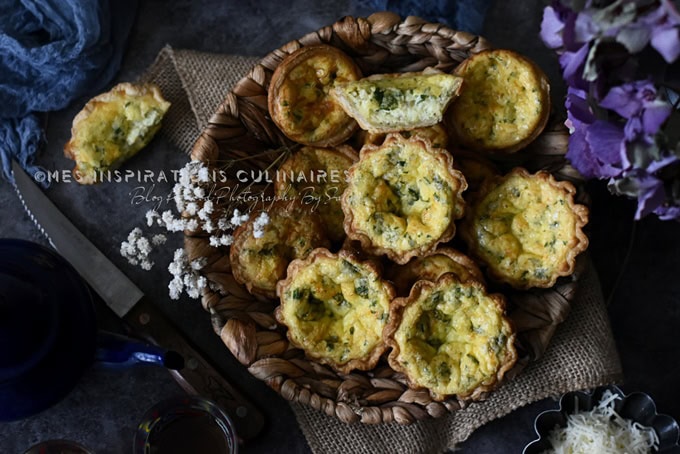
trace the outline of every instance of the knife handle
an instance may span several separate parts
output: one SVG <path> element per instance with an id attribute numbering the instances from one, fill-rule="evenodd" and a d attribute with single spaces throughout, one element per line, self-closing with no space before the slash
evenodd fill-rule
<path id="1" fill-rule="evenodd" d="M 180 370 L 171 370 L 170 372 L 184 390 L 190 394 L 197 394 L 210 399 L 217 403 L 228 415 L 234 424 L 239 438 L 245 441 L 253 438 L 262 430 L 264 423 L 264 418 L 260 411 L 240 394 L 213 366 L 203 355 L 196 350 L 174 324 L 157 308 L 143 296 L 142 298 L 123 318 L 133 328 L 134 332 L 167 349 L 175 351 L 184 357 L 184 367 Z"/>

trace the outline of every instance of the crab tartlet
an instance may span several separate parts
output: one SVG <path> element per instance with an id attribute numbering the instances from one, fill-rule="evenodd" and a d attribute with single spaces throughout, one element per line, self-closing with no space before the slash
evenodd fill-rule
<path id="1" fill-rule="evenodd" d="M 576 256 L 588 247 L 588 240 L 582 229 L 588 220 L 588 208 L 574 202 L 575 187 L 567 181 L 557 182 L 553 176 L 543 170 L 533 175 L 521 168 L 515 168 L 508 174 L 487 182 L 471 204 L 461 229 L 461 235 L 470 248 L 470 253 L 486 265 L 490 277 L 519 289 L 527 289 L 533 287 L 547 288 L 553 286 L 559 276 L 565 276 L 573 273 Z"/>
<path id="2" fill-rule="evenodd" d="M 390 134 L 380 147 L 367 146 L 362 148 L 359 161 L 349 169 L 348 184 L 341 201 L 345 219 L 344 223 L 345 231 L 351 239 L 358 240 L 366 251 L 378 255 L 383 254 L 401 265 L 414 256 L 432 251 L 440 243 L 450 240 L 455 234 L 456 227 L 454 221 L 462 217 L 464 210 L 463 192 L 468 186 L 462 174 L 453 168 L 451 156 L 444 150 L 434 150 L 428 142 L 414 137 L 407 139 L 398 134 Z"/>
<path id="3" fill-rule="evenodd" d="M 498 49 L 483 51 L 473 55 L 464 61 L 456 69 L 454 73 L 464 78 L 464 88 L 459 96 L 452 104 L 447 113 L 447 120 L 452 129 L 453 139 L 460 145 L 473 150 L 511 153 L 524 147 L 539 135 L 546 125 L 550 111 L 550 96 L 547 76 L 534 62 L 512 51 Z"/>
<path id="4" fill-rule="evenodd" d="M 287 137 L 299 143 L 324 147 L 337 145 L 347 140 L 357 128 L 357 124 L 329 94 L 334 85 L 338 83 L 353 81 L 361 78 L 360 70 L 354 61 L 346 54 L 337 48 L 326 45 L 304 46 L 289 55 L 279 64 L 272 76 L 268 91 L 268 108 L 272 119 Z"/>
<path id="5" fill-rule="evenodd" d="M 386 276 L 392 281 L 399 296 L 408 295 L 414 283 L 420 280 L 436 282 L 439 277 L 446 273 L 453 273 L 461 282 L 473 279 L 484 283 L 484 278 L 482 272 L 473 260 L 461 252 L 449 247 L 440 247 L 431 253 L 415 258 L 403 265 L 395 265 L 388 268 Z"/>
<path id="6" fill-rule="evenodd" d="M 274 184 L 276 195 L 281 198 L 298 198 L 311 209 L 318 213 L 325 227 L 329 237 L 333 241 L 341 241 L 345 236 L 343 225 L 344 217 L 340 203 L 340 198 L 346 187 L 347 171 L 352 164 L 358 160 L 358 155 L 350 146 L 339 146 L 333 149 L 307 146 L 293 153 L 280 167 Z"/>
<path id="7" fill-rule="evenodd" d="M 293 261 L 288 268 L 287 278 L 278 283 L 277 290 L 281 303 L 275 312 L 277 320 L 288 328 L 287 336 L 292 345 L 304 350 L 306 355 L 345 373 L 354 369 L 368 370 L 373 368 L 386 348 L 381 334 L 388 322 L 390 302 L 394 296 L 393 286 L 381 278 L 376 265 L 369 261 L 360 261 L 350 253 L 342 250 L 337 254 L 330 253 L 327 249 L 320 248 L 313 251 L 306 259 Z"/>
<path id="8" fill-rule="evenodd" d="M 434 283 L 427 281 L 418 281 L 408 297 L 395 298 L 390 313 L 390 322 L 385 331 L 388 346 L 392 348 L 388 358 L 391 367 L 407 376 L 410 386 L 428 388 L 433 399 L 442 400 L 450 396 L 474 400 L 497 386 L 505 374 L 515 363 L 517 355 L 514 345 L 515 333 L 510 321 L 505 315 L 505 298 L 499 294 L 488 294 L 482 284 L 471 280 L 462 283 L 453 274 L 445 274 Z"/>
<path id="9" fill-rule="evenodd" d="M 276 298 L 276 283 L 285 277 L 287 267 L 292 260 L 306 257 L 314 248 L 330 246 L 319 217 L 302 204 L 282 201 L 273 204 L 267 211 L 269 220 L 256 235 L 255 224 L 259 217 L 259 213 L 252 214 L 247 221 L 234 232 L 230 253 L 230 261 L 233 275 L 236 281 L 244 285 L 251 294 L 272 298 Z"/>

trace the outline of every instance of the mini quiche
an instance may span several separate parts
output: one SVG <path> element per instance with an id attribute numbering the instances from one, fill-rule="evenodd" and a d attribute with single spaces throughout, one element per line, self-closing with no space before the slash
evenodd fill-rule
<path id="1" fill-rule="evenodd" d="M 356 119 L 361 128 L 372 133 L 387 133 L 435 125 L 442 121 L 444 111 L 460 90 L 463 78 L 432 69 L 426 71 L 394 74 L 376 74 L 357 81 L 336 84 L 332 92 L 333 96 L 351 117 Z"/>
<path id="2" fill-rule="evenodd" d="M 517 355 L 514 344 L 515 332 L 509 320 L 505 315 L 505 298 L 500 294 L 488 294 L 482 284 L 473 280 L 461 282 L 452 274 L 445 274 L 434 283 L 422 280 L 415 284 L 409 296 L 397 298 L 393 301 L 390 313 L 390 322 L 384 332 L 388 346 L 392 348 L 387 360 L 392 368 L 405 374 L 411 387 L 428 389 L 434 400 L 441 400 L 454 395 L 462 399 L 476 400 L 497 386 L 516 361 Z"/>
<path id="3" fill-rule="evenodd" d="M 328 247 L 329 243 L 324 229 L 318 216 L 300 203 L 277 201 L 266 211 L 270 221 L 262 228 L 261 234 L 255 235 L 255 221 L 259 218 L 259 213 L 252 214 L 247 222 L 240 226 L 234 233 L 229 256 L 233 275 L 237 282 L 244 285 L 251 294 L 276 299 L 276 283 L 285 277 L 287 267 L 292 260 L 306 257 L 315 247 Z"/>
<path id="4" fill-rule="evenodd" d="M 547 288 L 553 286 L 559 276 L 565 276 L 573 273 L 576 256 L 587 248 L 588 240 L 582 229 L 588 220 L 588 210 L 585 206 L 574 203 L 575 188 L 570 182 L 557 182 L 552 175 L 544 171 L 532 174 L 521 168 L 515 168 L 508 174 L 487 182 L 471 204 L 461 229 L 461 235 L 468 245 L 471 254 L 480 260 L 488 269 L 489 276 L 495 280 L 507 283 L 518 289 L 526 289 L 534 287 Z"/>
<path id="5" fill-rule="evenodd" d="M 288 55 L 278 66 L 274 72 L 268 90 L 268 107 L 272 120 L 287 137 L 302 144 L 325 147 L 335 146 L 346 141 L 356 130 L 357 124 L 330 96 L 329 91 L 338 83 L 357 80 L 362 77 L 360 70 L 354 61 L 346 54 L 337 48 L 326 45 L 305 46 Z"/>
<path id="6" fill-rule="evenodd" d="M 450 240 L 455 234 L 455 220 L 463 217 L 464 205 L 462 193 L 468 186 L 461 173 L 453 168 L 451 156 L 444 150 L 433 150 L 429 142 L 415 137 L 407 139 L 398 134 L 390 134 L 380 147 L 366 146 L 360 151 L 360 160 L 349 169 L 348 185 L 341 200 L 342 209 L 345 215 L 344 228 L 350 239 L 359 241 L 366 252 L 378 255 L 384 254 L 390 259 L 400 264 L 406 263 L 412 257 L 432 251 L 440 243 Z"/>
<path id="7" fill-rule="evenodd" d="M 343 225 L 344 217 L 340 204 L 340 199 L 346 187 L 347 172 L 350 166 L 358 160 L 358 155 L 350 146 L 339 146 L 334 149 L 308 146 L 300 149 L 290 155 L 277 171 L 277 177 L 274 183 L 276 195 L 282 199 L 298 198 L 312 210 L 318 212 L 330 239 L 337 242 L 343 240 L 345 236 Z"/>
<path id="8" fill-rule="evenodd" d="M 128 83 L 121 83 L 112 88 L 109 92 L 101 94 L 91 99 L 73 120 L 71 138 L 66 144 L 64 150 L 65 156 L 77 162 L 74 171 L 75 179 L 82 184 L 92 184 L 101 180 L 101 174 L 117 167 L 123 162 L 134 155 L 147 145 L 160 128 L 162 119 L 171 105 L 163 97 L 158 87 L 152 84 L 136 85 Z"/>
<path id="9" fill-rule="evenodd" d="M 278 283 L 277 290 L 281 303 L 275 312 L 277 320 L 288 328 L 287 336 L 293 346 L 304 349 L 307 356 L 329 365 L 343 373 L 349 373 L 352 369 L 368 370 L 374 367 L 385 349 L 382 333 L 388 322 L 390 303 L 394 296 L 394 288 L 381 278 L 376 265 L 369 261 L 360 261 L 352 253 L 342 250 L 337 254 L 333 254 L 326 249 L 320 248 L 313 251 L 306 259 L 293 261 L 288 268 L 287 278 Z"/>
<path id="10" fill-rule="evenodd" d="M 415 136 L 420 138 L 429 140 L 433 148 L 437 148 L 446 149 L 448 146 L 448 135 L 442 124 L 439 123 L 434 125 L 405 131 L 399 131 L 400 134 L 406 138 L 409 138 Z M 360 140 L 362 145 L 381 145 L 386 137 L 386 133 L 372 133 L 362 130 L 360 132 L 361 137 Z"/>
<path id="11" fill-rule="evenodd" d="M 477 264 L 470 258 L 464 254 L 450 247 L 441 247 L 431 253 L 415 258 L 403 265 L 394 265 L 388 268 L 386 277 L 392 281 L 395 286 L 398 295 L 408 295 L 413 285 L 420 280 L 426 280 L 435 283 L 439 277 L 446 273 L 452 273 L 462 282 L 472 279 L 484 283 L 483 275 Z"/>
<path id="12" fill-rule="evenodd" d="M 548 79 L 541 69 L 527 58 L 508 50 L 485 50 L 468 58 L 456 68 L 455 73 L 464 78 L 464 88 L 447 113 L 447 121 L 452 131 L 453 139 L 460 145 L 476 151 L 485 151 L 511 153 L 523 148 L 540 134 L 546 125 L 550 111 L 550 96 Z"/>

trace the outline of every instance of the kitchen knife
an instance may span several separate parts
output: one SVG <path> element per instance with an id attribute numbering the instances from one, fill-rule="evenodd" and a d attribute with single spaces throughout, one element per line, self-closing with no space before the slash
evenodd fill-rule
<path id="1" fill-rule="evenodd" d="M 27 213 L 56 250 L 69 261 L 91 287 L 114 312 L 131 326 L 133 331 L 153 342 L 180 353 L 186 362 L 183 369 L 170 371 L 183 389 L 190 394 L 199 394 L 214 401 L 226 411 L 234 423 L 238 436 L 243 440 L 251 439 L 259 433 L 264 423 L 263 415 L 249 402 L 196 350 L 171 321 L 144 296 L 143 292 L 78 230 L 43 193 L 35 183 L 14 160 L 12 166 L 17 193 Z"/>

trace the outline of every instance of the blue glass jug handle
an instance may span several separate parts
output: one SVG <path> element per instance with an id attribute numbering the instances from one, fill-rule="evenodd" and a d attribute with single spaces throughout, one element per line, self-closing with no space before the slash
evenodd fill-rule
<path id="1" fill-rule="evenodd" d="M 97 337 L 97 346 L 95 354 L 95 362 L 99 363 L 108 367 L 127 367 L 142 364 L 148 364 L 160 366 L 175 370 L 181 370 L 184 366 L 184 360 L 182 356 L 175 351 L 169 350 L 115 333 L 104 331 L 99 331 Z"/>

